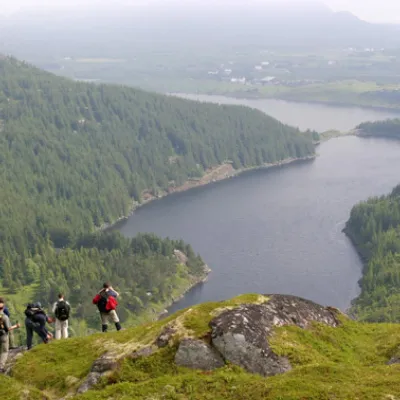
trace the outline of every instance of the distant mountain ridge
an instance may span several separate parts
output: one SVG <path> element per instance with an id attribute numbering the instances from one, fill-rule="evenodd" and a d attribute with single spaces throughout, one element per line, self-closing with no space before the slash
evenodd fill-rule
<path id="1" fill-rule="evenodd" d="M 294 4 L 287 2 L 283 3 L 241 2 L 169 2 L 163 3 L 157 2 L 137 7 L 97 7 L 95 14 L 93 8 L 68 9 L 62 12 L 54 12 L 22 11 L 14 15 L 12 19 L 3 18 L 0 28 L 0 34 L 3 38 L 3 45 L 13 50 L 24 46 L 24 40 L 40 41 L 42 45 L 58 46 L 59 51 L 70 51 L 81 46 L 88 46 L 99 41 L 105 49 L 118 43 L 133 43 L 146 42 L 153 49 L 161 44 L 200 45 L 249 45 L 306 47 L 311 46 L 354 46 L 383 47 L 397 45 L 400 41 L 396 32 L 396 25 L 372 24 L 361 20 L 349 12 L 334 12 L 324 5 L 316 2 L 305 2 Z"/>

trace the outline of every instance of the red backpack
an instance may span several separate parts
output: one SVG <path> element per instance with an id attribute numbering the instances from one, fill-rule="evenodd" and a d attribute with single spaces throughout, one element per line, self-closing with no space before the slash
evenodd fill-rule
<path id="1" fill-rule="evenodd" d="M 101 313 L 107 313 L 113 310 L 115 310 L 118 305 L 116 298 L 110 295 L 106 292 L 104 292 L 104 293 L 96 295 L 93 300 L 93 304 L 97 305 L 98 308 Z"/>

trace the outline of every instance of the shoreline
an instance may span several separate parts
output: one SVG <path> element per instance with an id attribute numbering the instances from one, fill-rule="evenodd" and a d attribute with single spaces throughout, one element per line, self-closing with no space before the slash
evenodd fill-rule
<path id="1" fill-rule="evenodd" d="M 174 187 L 170 187 L 156 196 L 151 194 L 146 190 L 142 193 L 144 200 L 140 203 L 134 201 L 128 216 L 122 216 L 110 224 L 104 224 L 96 229 L 99 231 L 107 231 L 117 229 L 119 224 L 125 221 L 134 214 L 135 211 L 144 206 L 150 203 L 176 193 L 186 192 L 190 190 L 236 177 L 251 171 L 277 168 L 292 164 L 314 160 L 316 159 L 317 154 L 307 156 L 298 158 L 287 158 L 274 163 L 268 163 L 258 166 L 236 169 L 229 163 L 222 164 L 207 170 L 203 177 L 196 179 L 190 179 L 180 186 Z"/>
<path id="2" fill-rule="evenodd" d="M 341 108 L 359 108 L 377 111 L 381 111 L 397 113 L 400 115 L 400 108 L 385 106 L 364 105 L 360 104 L 341 102 L 339 102 L 332 100 L 325 101 L 295 99 L 273 96 L 265 96 L 258 94 L 251 95 L 251 94 L 244 92 L 214 92 L 194 93 L 176 92 L 171 93 L 167 93 L 167 95 L 176 96 L 174 97 L 184 98 L 184 96 L 189 94 L 199 96 L 221 96 L 241 100 L 273 100 L 282 101 L 290 103 L 294 103 L 316 105 L 323 105 Z"/>
<path id="3" fill-rule="evenodd" d="M 163 304 L 164 310 L 160 313 L 156 313 L 156 320 L 160 320 L 170 315 L 169 309 L 175 304 L 184 298 L 188 292 L 197 287 L 207 282 L 209 276 L 212 271 L 207 264 L 204 264 L 203 269 L 203 275 L 196 277 L 193 276 L 191 280 L 189 280 L 189 285 L 181 293 L 176 296 L 178 297 L 172 297 L 168 303 Z"/>
<path id="4" fill-rule="evenodd" d="M 358 317 L 353 308 L 357 299 L 360 297 L 362 289 L 361 282 L 364 277 L 364 273 L 368 260 L 365 254 L 363 253 L 354 236 L 347 226 L 347 222 L 345 226 L 342 230 L 342 234 L 343 232 L 347 238 L 348 238 L 356 252 L 362 264 L 361 276 L 357 283 L 359 287 L 360 291 L 359 295 L 351 300 L 350 306 L 344 312 L 352 319 L 356 321 Z"/>
<path id="5" fill-rule="evenodd" d="M 239 176 L 244 173 L 256 170 L 269 169 L 277 168 L 291 164 L 314 160 L 318 156 L 314 154 L 300 158 L 288 158 L 275 163 L 267 163 L 263 165 L 239 169 L 235 170 L 231 164 L 223 164 L 211 169 L 199 180 L 190 180 L 181 186 L 164 191 L 161 195 L 148 197 L 146 200 L 139 204 L 134 204 L 128 216 L 121 217 L 112 224 L 105 227 L 100 227 L 98 230 L 105 231 L 117 229 L 119 224 L 127 220 L 138 209 L 154 201 L 175 193 L 190 191 L 189 190 L 225 180 Z M 179 292 L 165 303 L 161 305 L 155 305 L 143 314 L 142 318 L 152 320 L 159 320 L 171 314 L 168 309 L 183 298 L 189 291 L 200 285 L 206 283 L 212 270 L 205 263 L 203 272 L 199 277 L 193 276 L 189 277 L 188 282 Z"/>

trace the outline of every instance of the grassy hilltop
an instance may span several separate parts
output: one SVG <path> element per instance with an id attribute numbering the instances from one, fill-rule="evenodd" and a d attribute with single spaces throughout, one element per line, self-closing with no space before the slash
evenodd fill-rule
<path id="1" fill-rule="evenodd" d="M 400 337 L 400 324 L 365 324 L 352 321 L 343 315 L 339 316 L 340 325 L 335 328 L 315 323 L 307 330 L 292 326 L 275 328 L 270 340 L 273 351 L 280 356 L 287 356 L 293 367 L 291 371 L 281 375 L 266 378 L 248 373 L 236 366 L 228 364 L 219 369 L 208 372 L 192 370 L 176 366 L 174 357 L 179 339 L 186 337 L 201 338 L 206 341 L 210 329 L 208 325 L 210 320 L 225 310 L 230 310 L 242 304 L 268 304 L 268 298 L 258 295 L 243 295 L 228 301 L 202 304 L 179 312 L 164 320 L 117 333 L 101 334 L 41 345 L 18 359 L 10 377 L 0 377 L 0 394 L 8 399 L 61 399 L 68 395 L 72 398 L 93 400 L 102 399 L 168 399 L 172 400 L 241 399 L 257 400 L 262 399 L 399 399 L 400 395 L 399 365 L 386 365 L 389 359 L 396 355 Z M 105 352 L 112 353 L 118 361 L 115 368 L 92 389 L 81 395 L 76 395 L 76 391 L 88 374 L 94 361 Z M 157 350 L 151 356 L 135 358 L 132 353 L 152 344 L 165 326 L 172 324 L 178 329 L 170 345 Z"/>

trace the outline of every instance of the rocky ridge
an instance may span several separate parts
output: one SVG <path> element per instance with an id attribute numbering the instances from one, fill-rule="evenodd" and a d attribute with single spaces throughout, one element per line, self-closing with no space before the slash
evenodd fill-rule
<path id="1" fill-rule="evenodd" d="M 361 398 L 366 399 L 384 398 L 380 394 L 400 397 L 400 387 L 397 383 L 400 335 L 400 326 L 383 324 L 370 326 L 352 321 L 336 309 L 322 306 L 294 296 L 276 295 L 244 295 L 222 302 L 201 304 L 179 312 L 160 321 L 124 331 L 56 342 L 46 346 L 40 346 L 22 355 L 15 354 L 10 374 L 17 385 L 24 383 L 23 394 L 41 390 L 45 399 L 61 399 L 72 398 L 94 400 L 106 398 L 160 399 L 208 399 L 217 397 L 223 399 L 275 399 L 281 397 L 289 399 L 308 398 L 321 399 L 334 392 L 337 399 Z M 364 392 L 369 386 L 380 395 L 364 396 Z M 349 390 L 361 391 L 356 397 L 351 397 Z M 247 384 L 255 385 L 251 392 L 245 390 Z M 386 385 L 377 385 L 380 379 L 385 379 Z M 316 390 L 322 397 L 311 397 Z M 354 387 L 355 378 L 363 380 Z M 319 381 L 322 372 L 325 378 Z M 23 395 L 27 399 L 36 398 Z"/>
<path id="2" fill-rule="evenodd" d="M 210 320 L 208 324 L 209 330 L 200 336 L 193 331 L 184 326 L 184 317 L 191 314 L 193 310 L 189 309 L 179 316 L 163 326 L 160 333 L 150 345 L 141 347 L 130 353 L 114 351 L 107 351 L 94 361 L 89 373 L 77 389 L 78 394 L 84 393 L 100 382 L 102 378 L 108 376 L 117 369 L 122 360 L 127 357 L 131 359 L 150 356 L 159 349 L 169 346 L 176 346 L 175 363 L 179 366 L 194 369 L 208 371 L 224 367 L 227 362 L 238 366 L 249 372 L 265 376 L 270 376 L 290 371 L 292 367 L 288 359 L 280 356 L 274 352 L 269 343 L 269 338 L 273 335 L 275 327 L 293 325 L 305 329 L 311 324 L 316 322 L 325 324 L 331 327 L 336 327 L 340 324 L 337 316 L 338 310 L 324 307 L 307 300 L 292 296 L 282 295 L 265 295 L 259 297 L 256 303 L 245 303 L 221 308 L 214 311 L 215 317 Z"/>

